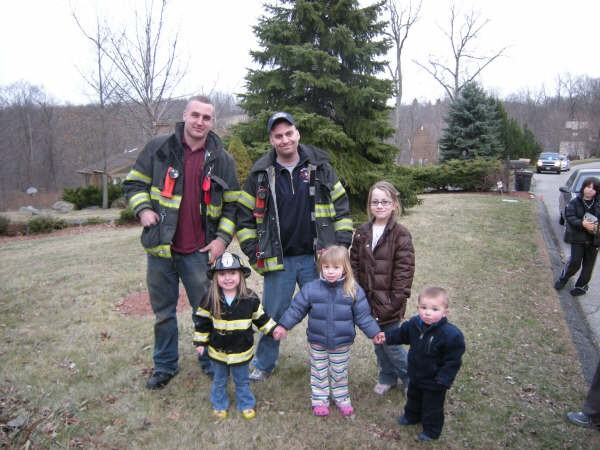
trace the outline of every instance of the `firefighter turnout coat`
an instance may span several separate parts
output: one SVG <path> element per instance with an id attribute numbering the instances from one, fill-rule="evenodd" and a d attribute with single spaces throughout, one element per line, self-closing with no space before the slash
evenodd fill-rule
<path id="1" fill-rule="evenodd" d="M 141 239 L 145 250 L 150 254 L 161 257 L 170 258 L 172 240 L 176 230 L 183 189 L 183 147 L 182 143 L 183 121 L 176 124 L 175 132 L 171 134 L 155 137 L 145 146 L 123 184 L 126 197 L 131 208 L 137 217 L 143 209 L 150 208 L 160 216 L 159 223 L 155 226 L 144 228 Z M 205 146 L 206 155 L 203 170 L 201 201 L 199 206 L 207 244 L 218 237 L 228 245 L 231 241 L 235 230 L 235 224 L 239 186 L 233 158 L 224 150 L 220 139 L 216 133 L 209 131 Z M 165 184 L 174 181 L 171 195 L 164 196 Z M 178 175 L 175 179 L 168 174 L 173 168 Z"/>
<path id="2" fill-rule="evenodd" d="M 237 227 L 237 237 L 242 249 L 249 259 L 250 263 L 257 272 L 263 274 L 267 272 L 283 270 L 283 249 L 279 229 L 279 213 L 276 198 L 275 161 L 276 153 L 274 148 L 254 164 L 240 193 Z M 305 157 L 299 161 L 299 165 L 307 164 L 310 187 L 309 190 L 314 250 L 316 254 L 330 245 L 338 244 L 349 247 L 353 231 L 348 198 L 346 192 L 329 161 L 326 151 L 311 146 L 299 144 L 299 153 Z"/>

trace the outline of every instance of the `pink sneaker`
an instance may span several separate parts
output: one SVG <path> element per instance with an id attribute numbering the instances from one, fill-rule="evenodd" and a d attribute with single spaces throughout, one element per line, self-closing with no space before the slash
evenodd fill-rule
<path id="1" fill-rule="evenodd" d="M 315 416 L 319 416 L 321 417 L 330 415 L 329 414 L 329 408 L 326 406 L 321 405 L 319 406 L 313 406 L 313 413 Z"/>
<path id="2" fill-rule="evenodd" d="M 351 416 L 354 412 L 354 408 L 351 406 L 345 406 L 339 408 L 340 411 L 343 416 Z"/>

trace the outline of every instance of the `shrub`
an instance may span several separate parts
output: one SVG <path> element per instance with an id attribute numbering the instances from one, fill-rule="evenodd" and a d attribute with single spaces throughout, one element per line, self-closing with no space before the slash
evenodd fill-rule
<path id="1" fill-rule="evenodd" d="M 497 184 L 496 182 L 503 179 L 502 172 L 502 163 L 498 160 L 494 159 L 476 158 L 478 159 L 468 161 L 458 160 L 451 160 L 447 162 L 436 166 L 430 165 L 414 169 L 413 178 L 416 184 L 423 190 L 447 190 L 451 188 L 455 188 L 468 191 L 488 191 Z"/>
<path id="2" fill-rule="evenodd" d="M 126 224 L 135 223 L 137 222 L 137 219 L 132 209 L 130 208 L 126 208 L 120 212 L 120 217 L 116 220 L 117 224 L 122 225 Z"/>
<path id="3" fill-rule="evenodd" d="M 100 217 L 90 217 L 84 222 L 89 225 L 99 224 L 103 224 L 107 222 L 106 220 Z"/>
<path id="4" fill-rule="evenodd" d="M 89 186 L 84 188 L 64 189 L 62 199 L 69 202 L 73 203 L 77 209 L 82 209 L 88 207 L 96 206 L 101 207 L 102 205 L 102 191 L 101 187 L 95 186 Z M 108 186 L 108 199 L 110 204 L 115 200 L 123 196 L 123 189 L 121 185 L 111 185 Z"/>
<path id="5" fill-rule="evenodd" d="M 4 216 L 0 216 L 0 235 L 7 235 L 8 233 L 9 226 L 10 222 L 10 219 Z"/>
<path id="6" fill-rule="evenodd" d="M 38 216 L 31 219 L 27 222 L 28 232 L 32 234 L 49 233 L 54 230 L 64 229 L 67 225 L 66 221 L 48 216 Z"/>

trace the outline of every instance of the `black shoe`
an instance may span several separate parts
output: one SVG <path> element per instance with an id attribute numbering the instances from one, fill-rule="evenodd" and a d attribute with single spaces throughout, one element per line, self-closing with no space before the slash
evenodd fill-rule
<path id="1" fill-rule="evenodd" d="M 146 387 L 151 390 L 160 389 L 167 385 L 169 382 L 177 373 L 171 374 L 164 372 L 157 371 L 153 371 L 152 375 L 148 379 L 146 383 Z"/>
<path id="2" fill-rule="evenodd" d="M 592 424 L 591 418 L 582 412 L 568 412 L 567 415 L 568 420 L 576 425 L 583 427 L 590 427 Z"/>
<path id="3" fill-rule="evenodd" d="M 570 291 L 570 294 L 575 297 L 584 295 L 587 293 L 587 289 L 586 289 L 583 287 L 576 287 Z"/>
<path id="4" fill-rule="evenodd" d="M 397 423 L 404 426 L 407 426 L 415 424 L 417 422 L 411 422 L 407 419 L 405 415 L 404 415 L 397 417 Z"/>
<path id="5" fill-rule="evenodd" d="M 566 283 L 567 282 L 560 279 L 558 279 L 554 284 L 554 289 L 559 290 L 563 289 L 565 287 Z"/>
<path id="6" fill-rule="evenodd" d="M 423 442 L 437 440 L 437 438 L 434 438 L 428 435 L 423 432 L 422 432 L 418 435 L 418 439 Z"/>

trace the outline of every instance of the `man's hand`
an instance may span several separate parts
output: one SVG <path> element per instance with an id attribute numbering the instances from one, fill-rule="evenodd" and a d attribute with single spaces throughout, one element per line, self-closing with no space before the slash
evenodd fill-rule
<path id="1" fill-rule="evenodd" d="M 224 253 L 226 246 L 224 241 L 220 238 L 216 238 L 207 245 L 199 250 L 202 252 L 208 252 L 208 263 L 211 264 L 220 256 Z"/>
<path id="2" fill-rule="evenodd" d="M 142 210 L 139 214 L 139 218 L 140 224 L 144 227 L 149 227 L 157 224 L 159 220 L 159 217 L 157 213 L 151 209 L 147 208 Z"/>

